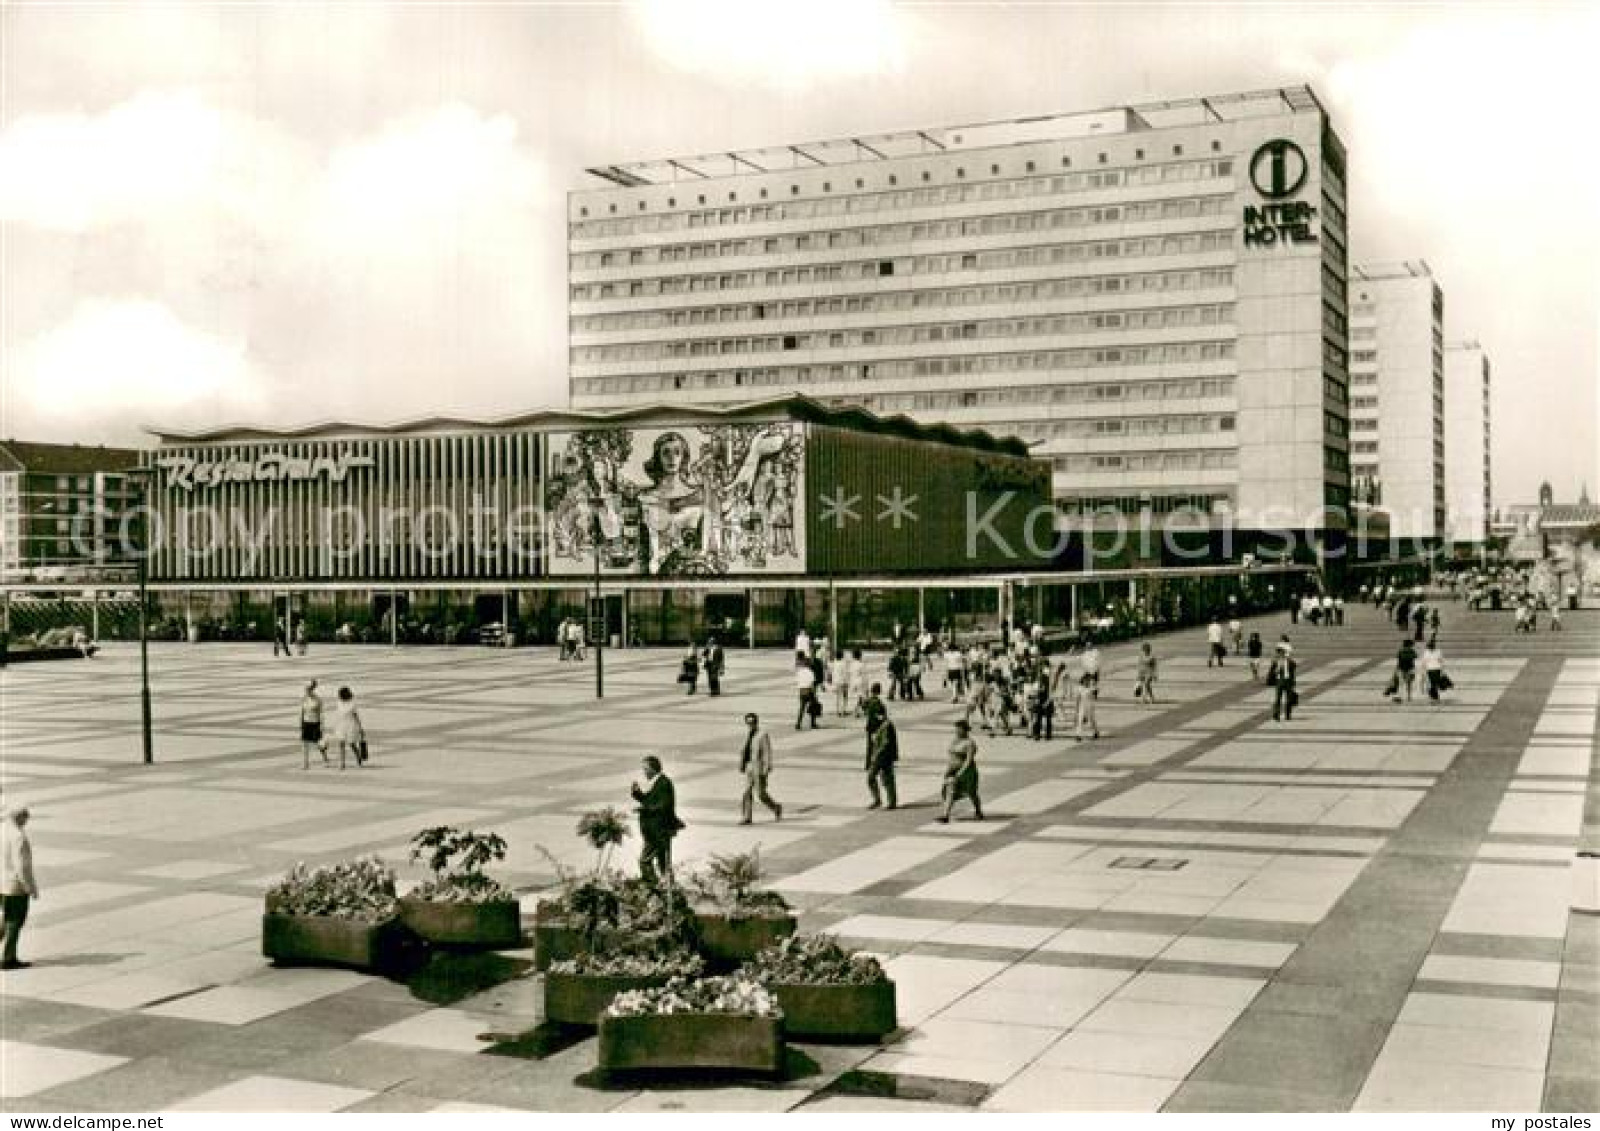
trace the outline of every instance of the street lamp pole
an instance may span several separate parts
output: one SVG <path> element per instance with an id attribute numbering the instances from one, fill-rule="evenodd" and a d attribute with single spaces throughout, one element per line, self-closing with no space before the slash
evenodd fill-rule
<path id="1" fill-rule="evenodd" d="M 589 619 L 592 629 L 598 621 L 598 629 L 595 633 L 594 647 L 595 661 L 595 691 L 597 699 L 603 699 L 603 659 L 602 655 L 605 632 L 607 627 L 603 597 L 601 593 L 601 524 L 597 499 L 591 510 L 591 535 L 593 562 L 593 594 L 591 615 Z"/>
<path id="2" fill-rule="evenodd" d="M 138 468 L 129 470 L 129 475 L 139 486 L 139 540 L 135 549 L 139 608 L 138 619 L 139 633 L 142 760 L 145 765 L 153 764 L 153 730 L 148 658 L 148 599 L 149 481 L 154 472 L 152 468 Z"/>

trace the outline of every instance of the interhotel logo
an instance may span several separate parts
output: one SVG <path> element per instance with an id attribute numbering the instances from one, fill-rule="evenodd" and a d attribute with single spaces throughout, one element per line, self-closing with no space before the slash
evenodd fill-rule
<path id="1" fill-rule="evenodd" d="M 1302 149 L 1292 140 L 1275 138 L 1260 145 L 1250 160 L 1249 175 L 1252 186 L 1263 199 L 1272 203 L 1246 205 L 1243 211 L 1245 247 L 1270 247 L 1282 244 L 1315 243 L 1318 239 L 1312 225 L 1316 215 L 1315 206 L 1300 200 L 1291 200 L 1305 184 L 1309 171 L 1309 163 Z"/>
<path id="2" fill-rule="evenodd" d="M 169 488 L 187 491 L 237 483 L 306 481 L 323 478 L 332 483 L 343 482 L 352 469 L 372 467 L 375 460 L 370 456 L 341 453 L 335 456 L 297 457 L 279 452 L 270 452 L 251 459 L 197 461 L 191 457 L 177 456 L 158 459 L 155 464 L 165 471 Z"/>

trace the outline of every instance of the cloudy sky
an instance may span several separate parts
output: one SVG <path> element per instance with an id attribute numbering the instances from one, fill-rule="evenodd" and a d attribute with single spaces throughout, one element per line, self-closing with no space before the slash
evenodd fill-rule
<path id="1" fill-rule="evenodd" d="M 7 5 L 0 9 L 0 253 L 0 433 L 33 438 L 140 441 L 139 424 L 294 423 L 337 416 L 384 420 L 435 412 L 501 414 L 566 400 L 564 196 L 603 163 L 1075 110 L 1305 82 L 1317 89 L 1350 151 L 1353 260 L 1426 259 L 1447 293 L 1447 339 L 1478 338 L 1494 360 L 1495 490 L 1501 502 L 1529 501 L 1547 476 L 1562 499 L 1600 490 L 1600 168 L 1590 136 L 1600 90 L 1593 50 L 1600 41 L 1600 7 L 1592 4 L 891 6 L 862 0 L 775 4 L 682 1 L 624 5 Z"/>

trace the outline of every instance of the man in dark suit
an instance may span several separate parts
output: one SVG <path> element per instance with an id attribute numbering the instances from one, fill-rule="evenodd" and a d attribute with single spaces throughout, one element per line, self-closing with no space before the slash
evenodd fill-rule
<path id="1" fill-rule="evenodd" d="M 896 728 L 885 712 L 868 714 L 868 747 L 865 767 L 869 792 L 872 799 L 869 809 L 880 808 L 886 795 L 888 810 L 897 809 L 895 766 L 898 760 L 898 740 Z M 880 783 L 884 792 L 880 796 Z"/>
<path id="2" fill-rule="evenodd" d="M 648 883 L 655 884 L 664 881 L 670 887 L 672 880 L 671 841 L 685 826 L 675 813 L 675 792 L 671 780 L 664 774 L 660 760 L 654 755 L 643 758 L 642 763 L 646 784 L 643 790 L 636 782 L 631 788 L 632 797 L 638 804 L 638 822 L 643 845 L 640 860 L 641 877 Z"/>
<path id="3" fill-rule="evenodd" d="M 705 651 L 704 670 L 707 677 L 709 694 L 713 696 L 720 696 L 720 678 L 724 669 L 725 659 L 723 650 L 716 636 L 712 635 L 709 639 Z"/>

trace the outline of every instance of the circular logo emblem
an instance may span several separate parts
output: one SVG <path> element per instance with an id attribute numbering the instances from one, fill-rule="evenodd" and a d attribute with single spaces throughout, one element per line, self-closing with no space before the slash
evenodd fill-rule
<path id="1" fill-rule="evenodd" d="M 1257 191 L 1266 199 L 1278 199 L 1292 195 L 1298 191 L 1307 177 L 1308 163 L 1303 152 L 1298 145 L 1288 139 L 1276 139 L 1263 144 L 1255 151 L 1250 164 L 1250 179 Z"/>

